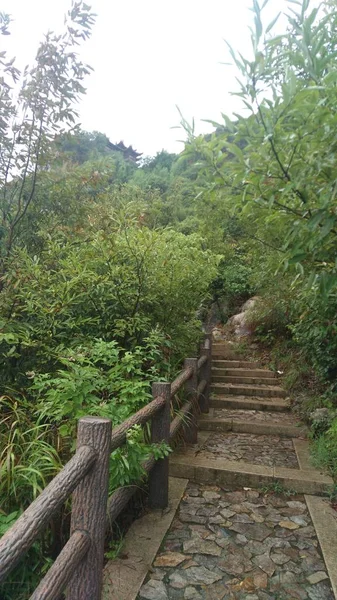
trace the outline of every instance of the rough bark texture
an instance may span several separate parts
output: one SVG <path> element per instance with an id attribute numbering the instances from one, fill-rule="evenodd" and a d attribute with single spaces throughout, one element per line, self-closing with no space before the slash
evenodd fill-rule
<path id="1" fill-rule="evenodd" d="M 193 369 L 189 367 L 187 368 L 185 367 L 184 369 L 172 383 L 171 386 L 171 395 L 173 396 L 177 393 L 184 383 L 190 379 L 192 377 L 193 373 Z"/>
<path id="2" fill-rule="evenodd" d="M 161 397 L 158 397 L 121 424 L 113 430 L 111 438 L 111 452 L 120 446 L 125 442 L 126 436 L 127 431 L 134 425 L 139 424 L 139 425 L 144 424 L 154 415 L 165 405 L 165 399 Z"/>
<path id="3" fill-rule="evenodd" d="M 201 351 L 201 356 L 198 362 L 198 365 L 204 358 L 204 362 L 202 363 L 199 375 L 200 379 L 206 381 L 206 385 L 203 391 L 199 396 L 199 406 L 202 413 L 208 413 L 209 411 L 210 396 L 211 374 L 211 366 L 212 338 L 211 334 L 206 334 L 204 343 L 202 344 Z"/>
<path id="4" fill-rule="evenodd" d="M 158 396 L 165 398 L 165 404 L 163 408 L 152 417 L 151 430 L 151 443 L 157 443 L 166 442 L 168 445 L 170 434 L 170 413 L 171 383 L 154 383 L 152 387 L 152 392 L 154 399 Z M 166 508 L 168 504 L 168 488 L 169 466 L 168 456 L 156 462 L 151 472 L 149 484 L 149 503 L 152 508 Z"/>
<path id="5" fill-rule="evenodd" d="M 75 531 L 70 538 L 64 547 L 54 563 L 29 600 L 58 600 L 61 594 L 70 580 L 75 570 L 88 551 L 90 546 L 90 537 L 88 533 L 84 531 Z"/>
<path id="6" fill-rule="evenodd" d="M 198 361 L 198 370 L 200 370 L 206 363 L 208 359 L 206 355 L 207 354 L 202 354 Z M 204 349 L 202 345 L 201 351 L 201 353 Z"/>
<path id="7" fill-rule="evenodd" d="M 111 438 L 111 420 L 93 417 L 85 417 L 79 420 L 77 443 L 80 446 L 84 444 L 92 446 L 96 450 L 98 457 L 95 466 L 81 482 L 73 494 L 71 524 L 71 534 L 77 530 L 84 530 L 89 533 L 91 542 L 90 548 L 73 575 L 68 587 L 66 596 L 67 600 L 100 600 L 102 587 L 102 576 L 107 503 L 108 491 L 109 465 Z"/>
<path id="8" fill-rule="evenodd" d="M 90 469 L 95 462 L 97 457 L 95 450 L 89 445 L 82 444 L 78 449 L 74 456 L 28 508 L 4 536 L 0 539 L 0 582 L 14 568 L 20 559 L 27 551 L 50 520 L 52 516 L 60 507 L 65 501 Z"/>
<path id="9" fill-rule="evenodd" d="M 207 386 L 207 382 L 206 379 L 203 379 L 203 380 L 199 382 L 197 390 L 197 398 L 200 399 L 201 399 L 202 396 L 204 391 Z"/>
<path id="10" fill-rule="evenodd" d="M 192 375 L 189 380 L 185 384 L 185 389 L 188 400 L 191 401 L 192 405 L 191 410 L 188 416 L 188 421 L 185 425 L 184 429 L 185 433 L 185 437 L 186 443 L 194 444 L 197 443 L 197 416 L 196 412 L 197 406 L 197 378 L 198 380 L 197 368 L 198 358 L 187 358 L 184 362 L 185 369 L 192 369 Z"/>

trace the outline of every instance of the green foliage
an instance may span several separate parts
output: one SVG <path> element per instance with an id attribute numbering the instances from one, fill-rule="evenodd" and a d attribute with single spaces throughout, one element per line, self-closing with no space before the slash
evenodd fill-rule
<path id="1" fill-rule="evenodd" d="M 66 17 L 64 32 L 60 35 L 49 31 L 38 49 L 34 65 L 26 68 L 22 74 L 14 66 L 15 61 L 8 59 L 6 51 L 1 52 L 0 65 L 0 102 L 1 116 L 0 139 L 1 152 L 0 159 L 0 205 L 1 223 L 0 240 L 1 274 L 5 269 L 5 261 L 10 254 L 18 234 L 18 227 L 22 225 L 29 207 L 33 203 L 41 169 L 46 165 L 50 148 L 55 134 L 73 125 L 78 115 L 74 106 L 85 90 L 81 83 L 91 69 L 80 61 L 74 49 L 80 42 L 90 37 L 94 16 L 84 2 L 74 0 Z M 5 14 L 2 18 L 1 35 L 8 35 L 8 25 L 10 20 Z M 18 89 L 20 77 L 21 83 Z"/>
<path id="2" fill-rule="evenodd" d="M 157 329 L 171 345 L 171 352 L 175 352 L 177 358 L 184 355 L 195 341 L 199 326 L 195 316 L 196 310 L 206 295 L 208 286 L 216 271 L 216 258 L 208 251 L 202 250 L 202 242 L 198 236 L 186 236 L 169 230 L 155 231 L 127 222 L 121 223 L 118 230 L 111 234 L 102 231 L 92 235 L 91 239 L 66 240 L 64 236 L 48 241 L 40 257 L 30 257 L 24 249 L 16 254 L 4 280 L 5 286 L 0 297 L 0 310 L 2 317 L 2 331 L 0 335 L 2 377 L 10 381 L 17 377 L 22 381 L 27 381 L 24 374 L 33 371 L 49 371 L 57 362 L 58 349 L 76 346 L 84 340 L 99 337 L 106 341 L 116 339 L 126 349 L 134 348 Z"/>
<path id="3" fill-rule="evenodd" d="M 303 311 L 292 327 L 292 331 L 294 339 L 299 346 L 304 349 L 305 354 L 322 381 L 329 383 L 331 392 L 334 392 L 336 388 L 337 368 L 336 355 L 337 347 L 336 334 L 337 330 L 336 311 L 336 294 L 330 293 L 327 298 L 313 292 L 309 293 L 304 293 L 306 303 L 303 307 Z"/>
<path id="4" fill-rule="evenodd" d="M 140 426 L 134 425 L 127 434 L 126 444 L 113 452 L 110 459 L 110 492 L 121 486 L 128 485 L 135 482 L 141 482 L 146 473 L 142 464 L 153 455 L 157 459 L 163 458 L 169 454 L 171 450 L 167 444 L 162 443 L 161 445 L 149 444 L 144 443 L 144 431 Z"/>
<path id="5" fill-rule="evenodd" d="M 337 419 L 335 419 L 327 432 L 320 436 L 313 442 L 311 450 L 314 464 L 316 467 L 326 469 L 336 483 L 337 475 Z"/>
<path id="6" fill-rule="evenodd" d="M 39 418 L 44 422 L 52 423 L 57 426 L 59 434 L 72 440 L 75 438 L 77 420 L 87 414 L 91 414 L 111 419 L 114 426 L 120 423 L 147 403 L 151 397 L 151 382 L 159 376 L 161 355 L 157 339 L 145 339 L 143 347 L 137 347 L 131 352 L 126 352 L 115 343 L 96 340 L 86 346 L 78 346 L 64 352 L 58 359 L 63 366 L 54 373 L 32 374 L 34 383 L 30 388 L 30 393 L 36 393 L 37 402 L 36 409 Z"/>

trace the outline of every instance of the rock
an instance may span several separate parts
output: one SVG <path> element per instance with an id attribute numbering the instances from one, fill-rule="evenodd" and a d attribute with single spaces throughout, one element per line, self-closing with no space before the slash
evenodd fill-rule
<path id="1" fill-rule="evenodd" d="M 270 587 L 271 591 L 279 590 L 280 586 L 291 585 L 296 584 L 296 578 L 294 574 L 290 572 L 280 572 L 272 577 L 270 580 Z"/>
<path id="2" fill-rule="evenodd" d="M 258 523 L 262 523 L 265 522 L 265 519 L 260 515 L 256 513 L 252 513 L 251 516 L 254 522 Z"/>
<path id="3" fill-rule="evenodd" d="M 205 504 L 205 500 L 204 498 L 196 497 L 185 497 L 183 500 L 182 506 L 185 506 L 186 504 L 191 505 L 197 505 L 201 504 L 203 505 Z"/>
<path id="4" fill-rule="evenodd" d="M 285 564 L 291 560 L 290 556 L 288 556 L 283 553 L 279 552 L 280 553 L 272 553 L 270 556 L 271 560 L 277 565 L 281 565 Z"/>
<path id="5" fill-rule="evenodd" d="M 167 540 L 166 540 L 164 544 L 163 551 L 168 552 L 180 552 L 181 548 L 181 543 L 179 540 L 169 539 Z"/>
<path id="6" fill-rule="evenodd" d="M 231 583 L 231 588 L 234 593 L 238 592 L 241 593 L 245 591 L 248 592 L 253 592 L 259 590 L 266 589 L 268 584 L 268 579 L 267 574 L 260 570 L 256 570 L 240 582 L 235 582 Z M 252 596 L 250 595 L 246 598 L 251 598 Z M 240 599 L 242 597 L 240 593 Z M 235 598 L 237 597 L 235 594 Z"/>
<path id="7" fill-rule="evenodd" d="M 140 593 L 140 597 L 146 600 L 168 600 L 168 596 L 165 584 L 161 581 L 151 579 L 149 582 L 142 586 Z"/>
<path id="8" fill-rule="evenodd" d="M 203 495 L 203 497 L 207 502 L 209 501 L 216 500 L 221 498 L 220 494 L 217 493 L 212 491 L 204 491 L 202 495 Z"/>
<path id="9" fill-rule="evenodd" d="M 308 596 L 306 591 L 304 587 L 298 584 L 291 583 L 293 584 L 289 585 L 284 586 L 284 593 L 287 595 L 285 596 L 288 600 L 288 598 L 292 600 L 307 600 Z"/>
<path id="10" fill-rule="evenodd" d="M 184 523 L 189 523 L 204 524 L 207 522 L 207 518 L 202 516 L 192 515 L 188 513 L 183 512 L 183 514 L 180 510 L 179 519 Z"/>
<path id="11" fill-rule="evenodd" d="M 176 552 L 167 552 L 167 553 L 159 555 L 156 559 L 154 563 L 154 567 L 173 567 L 177 566 L 183 562 L 183 561 L 191 558 L 190 556 Z"/>
<path id="12" fill-rule="evenodd" d="M 174 571 L 169 577 L 169 582 L 172 587 L 177 589 L 181 589 L 185 588 L 188 584 L 188 581 L 185 575 L 186 571 Z"/>
<path id="13" fill-rule="evenodd" d="M 254 524 L 252 523 L 256 522 L 252 517 L 244 513 L 240 514 L 238 514 L 233 517 L 232 521 L 234 522 L 245 523 Z M 265 519 L 262 519 L 262 523 L 264 520 Z M 221 514 L 223 514 L 222 511 Z"/>
<path id="14" fill-rule="evenodd" d="M 164 578 L 166 574 L 166 572 L 162 569 L 156 568 L 158 569 L 153 569 L 151 573 L 150 574 L 150 578 L 156 580 L 162 581 Z"/>
<path id="15" fill-rule="evenodd" d="M 259 590 L 262 589 L 266 589 L 268 584 L 268 579 L 267 574 L 263 571 L 259 569 L 259 570 L 253 573 L 252 575 L 255 588 Z"/>
<path id="16" fill-rule="evenodd" d="M 316 534 L 315 530 L 313 526 L 309 525 L 310 526 L 303 527 L 298 531 L 298 535 L 305 538 L 310 538 L 315 536 Z"/>
<path id="17" fill-rule="evenodd" d="M 246 545 L 248 540 L 247 539 L 244 535 L 240 534 L 239 533 L 236 537 L 236 543 L 239 545 Z"/>
<path id="18" fill-rule="evenodd" d="M 227 553 L 224 559 L 220 560 L 218 563 L 219 568 L 227 573 L 234 575 L 240 575 L 252 569 L 252 564 L 250 560 L 242 553 L 242 551 L 237 549 L 233 554 Z"/>
<path id="19" fill-rule="evenodd" d="M 224 500 L 230 502 L 228 503 L 237 504 L 235 503 L 240 504 L 244 502 L 246 497 L 246 496 L 245 492 L 239 491 L 235 491 L 237 492 L 228 492 L 224 494 Z"/>
<path id="20" fill-rule="evenodd" d="M 183 544 L 184 553 L 185 552 L 192 554 L 206 554 L 214 556 L 221 556 L 221 549 L 214 541 L 210 541 L 199 538 L 193 538 L 190 540 L 186 540 Z"/>
<path id="21" fill-rule="evenodd" d="M 248 490 L 247 493 L 247 499 L 250 500 L 258 500 L 260 495 L 259 492 L 258 492 L 254 490 Z"/>
<path id="22" fill-rule="evenodd" d="M 189 586 L 185 589 L 184 596 L 184 600 L 202 600 L 202 598 L 201 594 L 197 591 L 195 587 Z"/>
<path id="23" fill-rule="evenodd" d="M 183 569 L 187 569 L 193 566 L 198 566 L 198 563 L 196 561 L 192 560 L 188 560 L 185 564 L 180 567 Z"/>
<path id="24" fill-rule="evenodd" d="M 246 301 L 243 305 L 241 309 L 242 312 L 245 312 L 256 307 L 257 303 L 261 301 L 261 298 L 257 296 L 254 296 Z"/>
<path id="25" fill-rule="evenodd" d="M 229 519 L 233 516 L 235 515 L 235 511 L 233 511 L 228 509 L 224 509 L 220 511 L 220 515 L 224 517 L 225 520 Z"/>
<path id="26" fill-rule="evenodd" d="M 251 539 L 255 540 L 262 541 L 270 535 L 271 531 L 263 524 L 256 524 L 252 525 L 240 523 L 235 523 L 229 528 L 237 533 L 242 534 Z"/>
<path id="27" fill-rule="evenodd" d="M 330 599 L 334 597 L 331 594 L 330 588 L 327 582 L 321 582 L 311 587 L 307 590 L 310 600 L 332 600 Z"/>
<path id="28" fill-rule="evenodd" d="M 279 526 L 286 529 L 293 530 L 299 529 L 299 525 L 291 521 L 284 520 L 279 522 Z"/>
<path id="29" fill-rule="evenodd" d="M 295 516 L 290 517 L 290 520 L 294 522 L 296 524 L 300 526 L 306 527 L 308 524 L 308 519 L 304 518 L 303 516 L 297 515 Z"/>
<path id="30" fill-rule="evenodd" d="M 229 588 L 223 584 L 223 582 L 219 582 L 209 586 L 204 589 L 205 599 L 206 600 L 226 600 L 228 597 Z"/>
<path id="31" fill-rule="evenodd" d="M 247 321 L 247 316 L 245 312 L 233 316 L 228 320 L 227 325 L 231 327 L 234 331 L 234 334 L 238 337 L 242 337 L 247 336 L 252 334 L 252 330 Z"/>
<path id="32" fill-rule="evenodd" d="M 216 507 L 206 507 L 206 506 L 199 509 L 198 508 L 197 515 L 206 516 L 213 516 L 217 514 L 218 510 L 218 508 Z"/>
<path id="33" fill-rule="evenodd" d="M 192 567 L 186 570 L 185 574 L 187 578 L 187 581 L 193 584 L 208 585 L 212 584 L 222 579 L 222 575 L 217 574 L 202 566 L 200 567 Z"/>
<path id="34" fill-rule="evenodd" d="M 306 511 L 306 504 L 298 501 L 288 501 L 287 503 L 288 507 L 293 508 L 298 510 L 302 513 Z"/>
<path id="35" fill-rule="evenodd" d="M 314 573 L 307 577 L 307 581 L 308 580 L 310 584 L 314 585 L 319 583 L 329 578 L 326 572 L 324 571 L 319 571 L 315 573 Z"/>
<path id="36" fill-rule="evenodd" d="M 274 574 L 276 568 L 274 563 L 270 558 L 267 552 L 266 554 L 261 554 L 253 558 L 253 563 L 261 569 L 270 577 Z"/>

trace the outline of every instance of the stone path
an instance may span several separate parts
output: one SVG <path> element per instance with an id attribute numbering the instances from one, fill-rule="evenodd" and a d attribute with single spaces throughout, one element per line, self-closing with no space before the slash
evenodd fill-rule
<path id="1" fill-rule="evenodd" d="M 190 482 L 171 527 L 149 572 L 148 579 L 140 590 L 138 600 L 333 600 L 334 597 L 304 496 L 261 492 L 263 485 L 280 492 L 280 481 L 284 486 L 309 494 L 323 493 L 331 484 L 331 480 L 311 467 L 303 437 L 305 433 L 289 410 L 288 400 L 274 373 L 262 368 L 259 364 L 240 360 L 225 360 L 221 344 L 213 348 L 212 393 L 209 413 L 200 417 L 198 443 L 181 449 L 172 456 L 170 463 L 171 475 L 178 477 L 190 478 Z"/>
<path id="2" fill-rule="evenodd" d="M 234 409 L 220 409 L 214 408 L 210 410 L 210 415 L 216 417 L 220 419 L 229 419 L 242 420 L 254 422 L 269 422 L 293 425 L 295 420 L 293 415 L 285 413 L 281 413 L 281 414 L 269 411 L 246 410 Z"/>
<path id="3" fill-rule="evenodd" d="M 331 600 L 334 598 L 315 534 L 303 496 L 290 496 L 267 494 L 254 490 L 227 491 L 218 487 L 190 483 L 178 512 L 155 560 L 147 581 L 141 589 L 138 598 L 144 600 Z"/>
<path id="4" fill-rule="evenodd" d="M 269 466 L 282 466 L 297 469 L 298 463 L 292 440 L 270 435 L 259 435 L 240 433 L 215 433 L 210 435 L 197 454 L 198 456 L 211 459 L 223 458 L 239 462 L 245 462 Z"/>

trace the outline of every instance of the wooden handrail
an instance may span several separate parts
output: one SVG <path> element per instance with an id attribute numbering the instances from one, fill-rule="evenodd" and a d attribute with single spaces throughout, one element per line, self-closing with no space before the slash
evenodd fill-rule
<path id="1" fill-rule="evenodd" d="M 29 600 L 58 600 L 62 592 L 66 587 L 72 577 L 74 572 L 88 551 L 91 544 L 91 540 L 89 534 L 85 531 L 75 531 L 71 536 L 63 548 L 52 566 Z"/>
<path id="2" fill-rule="evenodd" d="M 208 359 L 209 358 L 205 355 L 203 355 L 199 358 L 198 363 L 198 370 L 200 370 L 203 365 L 205 365 Z"/>
<path id="3" fill-rule="evenodd" d="M 192 376 L 194 371 L 190 368 L 185 368 L 177 377 L 172 383 L 171 386 L 171 393 L 173 397 L 179 390 L 185 382 L 189 380 Z"/>
<path id="4" fill-rule="evenodd" d="M 197 433 L 196 408 L 197 401 L 203 412 L 208 412 L 211 369 L 211 337 L 208 333 L 202 346 L 200 358 L 186 359 L 183 370 L 172 383 L 157 383 L 153 385 L 153 400 L 111 432 L 111 421 L 95 417 L 85 417 L 79 420 L 76 453 L 0 540 L 0 582 L 5 578 L 31 546 L 54 514 L 73 492 L 71 536 L 52 566 L 29 600 L 57 600 L 67 586 L 66 600 L 100 600 L 101 594 L 104 535 L 108 525 L 116 519 L 139 486 L 135 484 L 117 490 L 107 499 L 108 477 L 108 465 L 110 453 L 125 443 L 127 431 L 134 425 L 143 425 L 151 420 L 151 443 L 171 442 L 183 426 L 186 441 L 195 441 Z M 152 455 L 143 465 L 144 470 L 150 477 L 150 506 L 166 508 L 168 500 L 168 457 L 156 461 Z M 170 407 L 172 399 L 183 386 L 188 399 L 174 419 L 170 423 Z"/>
<path id="5" fill-rule="evenodd" d="M 53 515 L 62 505 L 67 499 L 95 462 L 97 457 L 96 453 L 91 447 L 82 446 L 58 474 L 41 493 L 38 497 L 26 510 L 0 540 L 0 582 L 16 566 L 23 554 L 25 554 L 48 523 Z"/>
<path id="6" fill-rule="evenodd" d="M 144 407 L 136 413 L 130 417 L 120 425 L 113 429 L 111 439 L 111 452 L 118 448 L 125 442 L 126 438 L 126 433 L 135 425 L 141 425 L 147 422 L 163 407 L 165 403 L 165 399 L 161 397 L 157 397 Z"/>

